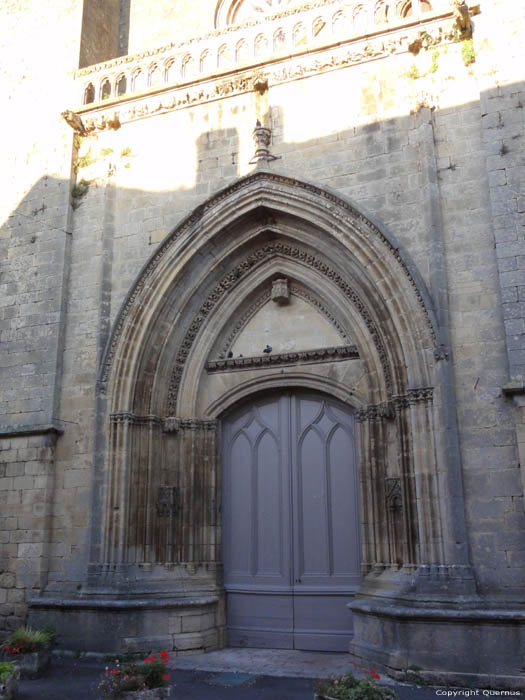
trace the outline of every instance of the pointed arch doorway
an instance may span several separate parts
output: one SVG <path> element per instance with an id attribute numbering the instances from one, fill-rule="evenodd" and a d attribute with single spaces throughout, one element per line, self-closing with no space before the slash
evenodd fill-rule
<path id="1" fill-rule="evenodd" d="M 352 599 L 359 585 L 359 528 L 358 481 L 353 410 L 338 401 L 319 393 L 296 390 L 271 393 L 245 403 L 223 421 L 223 509 L 224 575 L 227 600 L 228 644 L 238 646 L 333 651 L 347 651 L 352 635 L 352 618 L 346 606 Z"/>

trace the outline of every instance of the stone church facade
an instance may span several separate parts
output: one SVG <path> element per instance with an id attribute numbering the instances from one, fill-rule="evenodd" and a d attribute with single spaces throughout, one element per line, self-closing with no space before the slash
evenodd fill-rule
<path id="1" fill-rule="evenodd" d="M 2 42 L 11 69 L 1 74 L 8 111 L 5 171 L 11 175 L 0 196 L 0 632 L 5 635 L 24 621 L 56 626 L 62 649 L 101 653 L 163 648 L 182 654 L 228 645 L 349 651 L 353 663 L 404 678 L 487 687 L 522 688 L 525 671 L 525 517 L 523 500 L 525 447 L 525 182 L 523 2 L 288 0 L 158 0 L 70 0 L 62 4 L 16 0 L 1 10 L 9 30 Z"/>

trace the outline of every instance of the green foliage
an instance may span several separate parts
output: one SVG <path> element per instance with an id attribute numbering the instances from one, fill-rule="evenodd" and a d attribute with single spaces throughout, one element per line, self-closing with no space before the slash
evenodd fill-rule
<path id="1" fill-rule="evenodd" d="M 407 72 L 407 77 L 413 80 L 416 80 L 422 77 L 419 71 L 419 70 L 415 64 L 413 64 L 409 70 Z"/>
<path id="2" fill-rule="evenodd" d="M 147 663 L 137 664 L 135 668 L 138 674 L 143 677 L 146 685 L 149 688 L 163 687 L 167 684 L 163 677 L 166 673 L 166 666 L 161 660 L 155 659 L 157 660 Z"/>
<path id="3" fill-rule="evenodd" d="M 433 73 L 437 72 L 439 66 L 438 65 L 439 50 L 435 49 L 432 53 L 432 62 L 428 72 L 429 73 L 433 74 Z"/>
<path id="4" fill-rule="evenodd" d="M 89 166 L 96 162 L 96 159 L 93 154 L 90 148 L 87 153 L 83 156 L 81 156 L 75 161 L 74 165 L 74 169 L 75 173 L 78 173 L 78 170 Z"/>
<path id="5" fill-rule="evenodd" d="M 125 147 L 121 152 L 121 157 L 130 157 L 132 152 L 130 147 Z"/>
<path id="6" fill-rule="evenodd" d="M 33 652 L 48 646 L 52 641 L 54 637 L 54 633 L 44 629 L 36 629 L 28 627 L 20 627 L 8 637 L 6 641 L 2 645 L 2 649 L 10 655 L 13 655 Z"/>
<path id="7" fill-rule="evenodd" d="M 89 189 L 91 182 L 84 179 L 81 179 L 72 189 L 71 193 L 72 201 L 72 206 L 75 211 L 80 205 L 82 198 L 86 195 Z"/>
<path id="8" fill-rule="evenodd" d="M 8 677 L 13 673 L 14 669 L 14 665 L 9 662 L 0 662 L 0 683 L 5 683 Z"/>
<path id="9" fill-rule="evenodd" d="M 392 689 L 380 686 L 374 680 L 367 678 L 358 681 L 352 674 L 349 673 L 327 684 L 320 684 L 317 689 L 318 693 L 334 700 L 398 700 L 398 697 Z"/>
<path id="10" fill-rule="evenodd" d="M 103 157 L 105 157 L 113 153 L 113 148 L 109 147 L 105 148 L 102 148 L 100 152 Z"/>
<path id="11" fill-rule="evenodd" d="M 464 65 L 468 66 L 474 63 L 476 59 L 476 56 L 472 39 L 467 39 L 462 42 L 461 52 Z"/>
<path id="12" fill-rule="evenodd" d="M 77 133 L 75 133 L 73 139 L 73 143 L 75 150 L 79 150 L 81 146 L 82 142 L 82 137 Z"/>

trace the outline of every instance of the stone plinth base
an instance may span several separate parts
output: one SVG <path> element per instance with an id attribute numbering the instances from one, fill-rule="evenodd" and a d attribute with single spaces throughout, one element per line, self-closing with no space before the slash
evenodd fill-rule
<path id="1" fill-rule="evenodd" d="M 79 599 L 63 600 L 43 598 L 30 600 L 28 624 L 34 627 L 41 627 L 49 623 L 58 631 L 57 648 L 64 651 L 77 651 L 106 654 L 127 653 L 140 654 L 163 649 L 180 655 L 208 651 L 219 648 L 225 644 L 224 604 L 221 596 L 184 597 L 172 599 L 142 599 L 122 600 Z"/>
<path id="2" fill-rule="evenodd" d="M 454 609 L 411 607 L 366 600 L 359 600 L 349 605 L 354 617 L 354 637 L 350 645 L 350 652 L 355 664 L 381 672 L 400 680 L 438 685 L 454 685 L 478 688 L 511 689 L 523 689 L 525 682 L 522 651 L 525 646 L 525 610 L 467 609 Z"/>

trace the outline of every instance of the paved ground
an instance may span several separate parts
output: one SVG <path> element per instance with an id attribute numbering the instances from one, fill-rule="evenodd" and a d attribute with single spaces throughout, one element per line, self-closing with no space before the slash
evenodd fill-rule
<path id="1" fill-rule="evenodd" d="M 315 654 L 300 652 L 273 655 L 275 667 L 270 673 L 261 671 L 273 656 L 254 650 L 237 650 L 228 654 L 227 650 L 220 656 L 207 655 L 208 663 L 198 656 L 178 658 L 173 661 L 177 668 L 171 672 L 172 700 L 313 700 L 315 678 L 326 673 L 318 673 L 320 669 L 335 668 L 347 655 Z M 54 658 L 52 667 L 42 679 L 31 681 L 27 680 L 21 681 L 18 700 L 98 700 L 96 685 L 105 665 L 101 662 Z M 400 700 L 437 700 L 436 689 L 394 685 Z M 238 651 L 242 651 L 239 662 L 252 656 L 253 666 L 249 672 L 234 672 L 217 668 L 233 661 Z M 216 669 L 204 671 L 194 667 L 205 664 L 216 665 Z M 295 670 L 295 677 L 283 675 L 284 667 Z M 337 668 L 336 675 L 347 670 L 346 666 Z M 302 666 L 303 674 L 310 669 L 305 678 L 298 672 Z M 310 664 L 309 668 L 305 667 L 307 658 Z M 181 668 L 193 664 L 194 668 Z"/>

